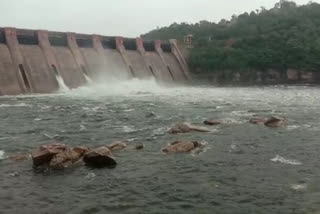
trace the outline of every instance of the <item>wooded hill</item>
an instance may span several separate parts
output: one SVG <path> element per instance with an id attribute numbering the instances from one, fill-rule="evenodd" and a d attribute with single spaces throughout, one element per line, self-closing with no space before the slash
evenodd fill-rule
<path id="1" fill-rule="evenodd" d="M 314 71 L 320 71 L 320 4 L 311 2 L 306 5 L 298 6 L 295 2 L 282 0 L 272 8 L 268 10 L 262 7 L 258 10 L 236 16 L 232 16 L 231 20 L 222 20 L 218 23 L 203 21 L 193 24 L 182 23 L 180 24 L 175 23 L 169 26 L 152 31 L 142 36 L 146 39 L 160 39 L 165 40 L 171 38 L 175 38 L 182 41 L 185 35 L 192 34 L 194 48 L 191 49 L 190 56 L 188 60 L 192 71 L 205 73 L 219 72 L 227 70 L 242 72 L 246 72 L 249 70 L 256 70 L 263 71 L 273 69 L 284 73 L 288 68 L 292 69 Z"/>

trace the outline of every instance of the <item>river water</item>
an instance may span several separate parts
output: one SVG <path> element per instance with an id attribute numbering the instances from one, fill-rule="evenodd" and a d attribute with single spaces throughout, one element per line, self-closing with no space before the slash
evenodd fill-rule
<path id="1" fill-rule="evenodd" d="M 317 213 L 320 209 L 320 155 L 319 137 L 320 125 L 320 87 L 296 86 L 220 88 L 203 86 L 193 87 L 162 87 L 151 81 L 132 80 L 127 82 L 116 82 L 103 85 L 89 86 L 70 91 L 63 91 L 57 94 L 4 97 L 0 97 L 0 200 L 0 213 L 185 213 L 255 213 L 291 213 Z M 38 172 L 33 170 L 31 160 L 13 164 L 7 157 L 13 154 L 30 152 L 35 147 L 52 138 L 60 141 L 70 146 L 83 145 L 94 147 L 108 144 L 115 140 L 126 140 L 129 146 L 126 150 L 113 153 L 119 165 L 113 169 L 94 169 L 81 166 L 59 171 Z M 211 128 L 213 132 L 170 135 L 165 132 L 176 122 L 187 122 L 199 125 L 210 116 L 224 121 L 223 125 Z M 207 144 L 203 152 L 199 154 L 180 154 L 166 155 L 161 152 L 161 148 L 175 140 L 197 140 Z M 252 125 L 247 122 L 253 115 L 266 116 L 276 115 L 288 118 L 288 126 L 284 128 L 272 129 L 259 125 Z M 146 148 L 138 152 L 132 147 L 142 142 Z"/>

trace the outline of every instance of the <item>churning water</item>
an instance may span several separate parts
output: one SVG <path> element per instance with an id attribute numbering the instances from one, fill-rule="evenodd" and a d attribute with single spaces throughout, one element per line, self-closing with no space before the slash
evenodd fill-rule
<path id="1" fill-rule="evenodd" d="M 291 87 L 282 86 L 276 87 L 217 88 L 213 87 L 164 87 L 157 85 L 155 81 L 132 80 L 85 87 L 74 90 L 68 90 L 52 95 L 40 95 L 0 97 L 0 213 L 225 213 L 269 213 L 317 213 L 320 209 L 319 199 L 320 195 L 320 155 L 319 137 L 320 125 L 320 88 L 303 86 Z M 92 147 L 108 144 L 115 140 L 127 140 L 129 146 L 127 150 L 113 153 L 119 163 L 115 169 L 93 169 L 82 166 L 68 169 L 63 171 L 35 172 L 30 161 L 13 163 L 5 157 L 15 154 L 28 152 L 45 141 L 54 138 L 70 146 L 85 145 Z M 224 121 L 223 125 L 215 127 L 216 131 L 209 133 L 194 133 L 171 136 L 165 133 L 168 128 L 178 122 L 187 122 L 200 125 L 204 118 L 213 117 Z M 190 140 L 207 142 L 205 153 L 192 154 L 163 155 L 160 150 L 172 140 Z M 270 129 L 263 126 L 249 124 L 248 120 L 254 115 L 265 116 L 276 115 L 286 117 L 289 122 L 288 128 Z M 132 147 L 138 143 L 145 143 L 145 150 L 135 151 Z"/>

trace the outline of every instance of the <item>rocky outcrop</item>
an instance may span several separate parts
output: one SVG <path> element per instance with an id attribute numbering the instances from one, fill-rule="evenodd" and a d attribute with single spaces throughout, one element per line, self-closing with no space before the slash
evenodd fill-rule
<path id="1" fill-rule="evenodd" d="M 178 124 L 174 125 L 171 129 L 169 129 L 168 133 L 173 134 L 184 133 L 188 133 L 192 131 L 203 132 L 210 132 L 210 130 L 205 127 L 192 125 L 184 124 Z"/>
<path id="2" fill-rule="evenodd" d="M 282 127 L 286 125 L 287 121 L 286 119 L 274 116 L 273 116 L 267 120 L 264 124 L 265 126 L 273 128 Z"/>
<path id="3" fill-rule="evenodd" d="M 123 142 L 119 141 L 116 141 L 111 144 L 106 147 L 111 151 L 117 151 L 122 150 L 126 148 L 127 148 L 127 144 Z"/>
<path id="4" fill-rule="evenodd" d="M 175 141 L 163 149 L 161 150 L 165 153 L 185 153 L 190 152 L 195 149 L 201 146 L 201 144 L 199 142 L 195 141 Z"/>
<path id="5" fill-rule="evenodd" d="M 83 158 L 84 162 L 89 166 L 94 167 L 115 167 L 117 163 L 116 162 L 112 155 L 111 151 L 106 147 L 100 147 L 95 149 L 94 149 L 86 153 Z"/>
<path id="6" fill-rule="evenodd" d="M 33 160 L 33 165 L 37 167 L 43 165 L 48 165 L 54 156 L 65 151 L 66 151 L 67 148 L 66 145 L 58 143 L 54 143 L 56 144 L 43 145 L 34 151 L 33 151 L 31 155 Z"/>
<path id="7" fill-rule="evenodd" d="M 67 149 L 66 151 L 56 154 L 52 159 L 49 164 L 49 167 L 55 169 L 61 169 L 69 167 L 79 161 L 83 157 L 86 152 L 88 152 L 88 149 L 84 147 L 74 147 L 76 148 Z"/>
<path id="8" fill-rule="evenodd" d="M 218 120 L 211 118 L 210 119 L 206 119 L 203 123 L 206 125 L 211 125 L 212 126 L 216 125 L 220 125 L 222 122 Z"/>
<path id="9" fill-rule="evenodd" d="M 300 73 L 300 78 L 302 82 L 307 83 L 313 83 L 315 78 L 314 75 L 314 73 L 313 72 L 303 71 Z"/>
<path id="10" fill-rule="evenodd" d="M 287 79 L 290 81 L 297 81 L 301 78 L 300 77 L 299 71 L 298 71 L 294 69 L 288 69 L 287 72 Z"/>
<path id="11" fill-rule="evenodd" d="M 261 117 L 254 117 L 250 119 L 249 122 L 253 124 L 264 124 L 266 121 L 266 119 Z"/>
<path id="12" fill-rule="evenodd" d="M 173 134 L 183 133 L 187 133 L 191 131 L 190 127 L 188 125 L 184 124 L 178 124 L 174 125 L 171 129 L 169 129 L 168 133 Z"/>

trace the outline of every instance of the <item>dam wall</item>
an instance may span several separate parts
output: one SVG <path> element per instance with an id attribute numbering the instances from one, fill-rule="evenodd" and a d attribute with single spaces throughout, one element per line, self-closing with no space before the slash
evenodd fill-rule
<path id="1" fill-rule="evenodd" d="M 140 38 L 132 39 L 133 38 L 112 37 L 97 35 L 78 34 L 74 33 L 53 32 L 42 30 L 32 30 L 9 28 L 0 28 L 0 95 L 12 95 L 34 93 L 49 93 L 57 91 L 60 86 L 59 80 L 62 80 L 67 87 L 71 89 L 80 87 L 90 81 L 104 82 L 108 85 L 108 80 L 137 78 L 142 79 L 155 78 L 158 82 L 165 83 L 185 83 L 190 79 L 189 74 L 188 67 L 174 39 L 166 42 L 157 41 L 144 41 Z"/>

